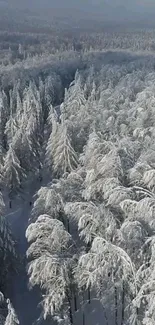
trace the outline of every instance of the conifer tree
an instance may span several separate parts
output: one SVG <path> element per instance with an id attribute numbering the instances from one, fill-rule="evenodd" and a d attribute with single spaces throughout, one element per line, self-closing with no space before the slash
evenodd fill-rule
<path id="1" fill-rule="evenodd" d="M 56 124 L 55 118 L 53 118 L 53 130 L 49 139 L 46 152 L 46 158 L 49 166 L 50 166 L 52 161 L 52 169 L 55 175 L 59 176 L 58 177 L 62 176 L 65 172 L 70 172 L 77 168 L 78 164 L 78 157 L 71 144 L 71 140 L 68 131 L 67 127 L 66 122 L 64 122 L 60 125 Z"/>
<path id="2" fill-rule="evenodd" d="M 25 176 L 24 172 L 16 155 L 14 150 L 13 150 L 12 146 L 10 146 L 4 161 L 3 173 L 4 177 L 3 176 L 4 184 L 8 190 L 8 192 L 10 200 L 10 207 L 11 205 L 11 201 L 13 197 L 20 189 L 22 181 Z"/>

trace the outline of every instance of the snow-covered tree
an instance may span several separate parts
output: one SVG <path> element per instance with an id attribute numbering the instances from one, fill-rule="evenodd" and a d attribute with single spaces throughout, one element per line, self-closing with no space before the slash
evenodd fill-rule
<path id="1" fill-rule="evenodd" d="M 93 239 L 98 236 L 104 237 L 105 238 L 110 241 L 113 241 L 113 237 L 116 229 L 117 227 L 117 220 L 115 220 L 112 214 L 104 205 L 105 204 L 97 205 L 96 205 L 92 202 L 74 202 L 72 203 L 67 203 L 65 206 L 65 212 L 68 216 L 70 218 L 76 221 L 78 225 L 78 228 L 80 236 L 85 241 L 87 245 L 88 244 L 92 243 Z"/>
<path id="2" fill-rule="evenodd" d="M 6 302 L 3 294 L 0 290 L 0 325 L 4 325 L 6 317 L 7 308 L 6 307 Z"/>
<path id="3" fill-rule="evenodd" d="M 122 309 L 123 313 L 122 311 L 123 323 L 125 319 L 124 311 L 126 304 L 131 296 L 135 294 L 136 289 L 135 274 L 135 270 L 134 265 L 132 261 L 126 252 L 121 248 L 111 243 L 100 237 L 96 237 L 93 242 L 91 250 L 86 254 L 82 255 L 79 259 L 78 265 L 75 270 L 77 282 L 80 288 L 90 288 L 96 292 L 96 295 L 103 305 L 106 310 L 107 311 L 111 306 L 114 314 L 115 324 L 118 324 L 118 317 L 120 306 Z M 126 289 L 125 291 L 126 297 L 123 296 L 122 305 L 119 300 L 120 294 L 124 296 L 124 285 Z"/>
<path id="4" fill-rule="evenodd" d="M 54 174 L 58 176 L 62 176 L 65 172 L 70 172 L 77 168 L 78 162 L 78 157 L 76 153 L 71 144 L 71 140 L 69 136 L 66 123 L 65 122 L 58 126 L 56 132 L 54 127 L 54 129 L 48 143 L 47 150 L 47 161 L 50 162 L 52 158 L 52 167 Z"/>
<path id="5" fill-rule="evenodd" d="M 110 150 L 107 154 L 103 155 L 101 155 L 99 159 L 96 160 L 96 164 L 94 160 L 94 167 L 86 170 L 85 186 L 85 190 L 83 192 L 84 199 L 88 200 L 93 199 L 98 199 L 102 197 L 104 197 L 104 182 L 106 182 L 108 178 L 115 178 L 118 183 L 123 179 L 123 172 L 121 164 L 121 161 L 117 150 L 115 148 L 114 150 Z"/>
<path id="6" fill-rule="evenodd" d="M 53 160 L 53 156 L 57 146 L 59 138 L 59 129 L 55 113 L 52 106 L 50 112 L 48 122 L 52 127 L 52 131 L 50 135 L 47 143 L 46 152 L 46 164 L 51 172 L 52 170 Z"/>
<path id="7" fill-rule="evenodd" d="M 8 314 L 5 321 L 5 325 L 18 325 L 19 323 L 19 321 L 15 311 L 9 299 L 7 299 L 8 309 Z"/>
<path id="8" fill-rule="evenodd" d="M 27 252 L 27 256 L 32 259 L 37 257 L 37 255 L 40 255 L 44 253 L 46 248 L 50 254 L 57 254 L 62 253 L 65 249 L 69 248 L 69 242 L 71 241 L 71 237 L 65 230 L 62 222 L 58 220 L 54 219 L 47 215 L 43 215 L 38 218 L 36 222 L 29 225 L 26 232 L 26 236 L 28 240 L 28 242 L 32 244 L 31 245 Z M 42 241 L 43 239 L 44 237 L 44 241 Z"/>
<path id="9" fill-rule="evenodd" d="M 12 142 L 13 138 L 15 135 L 19 127 L 18 124 L 17 120 L 12 116 L 12 113 L 9 119 L 6 124 L 5 129 L 5 134 L 7 138 L 7 143 L 9 146 Z"/>
<path id="10" fill-rule="evenodd" d="M 58 192 L 61 196 L 64 202 L 71 202 L 78 201 L 82 200 L 82 192 L 84 188 L 83 183 L 85 174 L 81 168 L 69 173 L 65 173 L 59 181 L 55 184 L 53 186 Z"/>
<path id="11" fill-rule="evenodd" d="M 8 190 L 10 199 L 11 202 L 13 195 L 19 191 L 22 181 L 25 176 L 24 172 L 16 155 L 14 150 L 13 150 L 12 146 L 10 146 L 5 158 L 3 170 L 3 180 L 4 184 Z"/>
<path id="12" fill-rule="evenodd" d="M 86 296 L 91 289 L 91 297 L 101 300 L 104 315 L 101 321 L 107 325 L 155 325 L 154 271 L 155 193 L 155 85 L 154 59 L 151 55 L 139 57 L 122 52 L 99 53 L 98 48 L 126 48 L 141 49 L 140 34 L 143 36 L 142 48 L 153 49 L 152 31 L 149 31 L 149 37 L 145 40 L 146 30 L 132 38 L 132 33 L 126 34 L 115 33 L 110 38 L 111 32 L 89 36 L 86 32 L 80 35 L 80 52 L 70 50 L 79 47 L 75 38 L 70 44 L 70 37 L 59 46 L 57 37 L 45 44 L 46 56 L 42 53 L 44 49 L 44 42 L 40 49 L 39 41 L 36 48 L 25 43 L 24 48 L 26 61 L 20 61 L 20 56 L 10 45 L 9 54 L 9 62 L 2 57 L 0 91 L 0 176 L 1 190 L 6 200 L 9 191 L 10 207 L 13 195 L 19 192 L 21 184 L 24 193 L 30 183 L 37 192 L 33 207 L 31 197 L 28 202 L 32 208 L 30 220 L 34 222 L 29 225 L 26 234 L 29 245 L 27 256 L 29 261 L 28 270 L 31 286 L 40 286 L 42 294 L 43 314 L 45 318 L 52 315 L 57 324 L 68 325 L 73 324 L 72 307 L 76 294 L 79 302 L 82 295 Z M 9 283 L 8 279 L 14 268 L 14 261 L 16 257 L 15 246 L 8 223 L 2 196 L 0 191 L 0 290 L 6 295 Z M 43 167 L 44 185 L 38 189 L 35 179 Z M 0 303 L 0 322 L 4 325 L 4 318 Z M 62 50 L 50 49 L 51 43 Z M 11 321 L 18 324 L 15 316 Z M 82 293 L 78 293 L 78 285 Z M 37 55 L 33 55 L 36 49 Z M 79 70 L 75 73 L 78 65 Z"/>
<path id="13" fill-rule="evenodd" d="M 30 140 L 23 127 L 20 127 L 16 133 L 13 139 L 12 143 L 12 147 L 14 150 L 20 162 L 21 167 L 24 169 L 25 173 L 34 172 L 36 169 L 36 155 L 34 151 L 33 150 L 32 144 Z"/>
<path id="14" fill-rule="evenodd" d="M 66 119 L 67 118 L 71 115 L 76 115 L 79 111 L 81 107 L 85 105 L 86 101 L 84 94 L 84 90 L 82 86 L 82 82 L 80 73 L 77 71 L 75 75 L 75 79 L 74 80 L 70 85 L 69 89 L 67 91 L 66 89 L 64 101 L 63 108 L 65 115 Z"/>
<path id="15" fill-rule="evenodd" d="M 60 220 L 62 216 L 61 214 L 63 211 L 63 202 L 61 196 L 56 192 L 54 188 L 46 187 L 41 187 L 39 191 L 37 193 L 37 198 L 34 203 L 34 205 L 32 211 L 32 217 L 36 219 L 39 215 L 43 214 L 47 214 L 53 218 L 59 218 L 60 216 Z"/>
<path id="16" fill-rule="evenodd" d="M 61 221 L 54 219 L 47 215 L 42 215 L 37 220 L 37 221 L 29 226 L 26 232 L 26 236 L 30 245 L 27 254 L 30 261 L 28 269 L 30 285 L 32 286 L 38 285 L 43 292 L 42 301 L 44 312 L 44 319 L 48 316 L 58 316 L 62 318 L 69 313 L 69 324 L 72 325 L 73 323 L 71 307 L 71 279 L 70 275 L 71 269 L 71 255 L 72 245 L 73 245 L 71 236 L 67 233 Z"/>
<path id="17" fill-rule="evenodd" d="M 121 227 L 117 232 L 117 238 L 116 240 L 120 247 L 122 247 L 128 254 L 131 258 L 135 265 L 136 269 L 137 269 L 144 263 L 146 256 L 144 253 L 143 247 L 148 237 L 147 227 L 144 226 L 141 222 L 137 221 L 135 221 L 125 220 Z"/>
<path id="18" fill-rule="evenodd" d="M 90 169 L 93 168 L 97 158 L 102 154 L 102 143 L 100 138 L 98 134 L 95 131 L 90 134 L 86 145 L 85 146 L 84 145 L 83 152 L 80 157 L 80 162 L 86 166 L 86 167 Z"/>

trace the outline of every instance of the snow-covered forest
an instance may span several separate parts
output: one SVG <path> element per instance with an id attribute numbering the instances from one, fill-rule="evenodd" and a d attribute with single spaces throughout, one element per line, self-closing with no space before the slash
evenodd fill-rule
<path id="1" fill-rule="evenodd" d="M 18 33 L 0 32 L 0 325 L 102 325 L 155 325 L 155 152 L 155 79 L 154 30 L 143 30 L 111 31 L 90 33 L 83 31 L 70 35 L 68 31 L 64 31 L 64 37 L 59 34 L 48 35 L 43 33 Z"/>

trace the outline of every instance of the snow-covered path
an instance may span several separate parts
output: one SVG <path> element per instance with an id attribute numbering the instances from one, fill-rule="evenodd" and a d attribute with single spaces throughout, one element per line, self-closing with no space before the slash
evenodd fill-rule
<path id="1" fill-rule="evenodd" d="M 32 325 L 39 315 L 39 312 L 37 306 L 39 302 L 39 295 L 36 290 L 28 291 L 28 278 L 26 272 L 26 260 L 25 255 L 27 248 L 27 242 L 25 236 L 25 231 L 27 227 L 28 221 L 30 214 L 30 208 L 29 201 L 24 201 L 19 205 L 15 205 L 13 201 L 13 207 L 7 215 L 9 221 L 11 225 L 14 237 L 18 242 L 19 253 L 21 254 L 22 264 L 19 260 L 19 269 L 18 274 L 14 276 L 12 286 L 12 301 L 18 315 L 21 325 Z"/>
<path id="2" fill-rule="evenodd" d="M 28 278 L 26 270 L 26 251 L 28 246 L 27 241 L 25 236 L 25 232 L 28 224 L 28 220 L 30 216 L 31 210 L 30 201 L 33 202 L 33 196 L 41 184 L 36 182 L 35 181 L 35 185 L 31 184 L 31 185 L 23 195 L 24 199 L 19 199 L 12 202 L 12 209 L 7 208 L 6 216 L 11 226 L 13 234 L 18 243 L 18 249 L 21 256 L 21 262 L 19 258 L 18 273 L 13 278 L 12 282 L 12 286 L 11 299 L 18 315 L 19 319 L 21 325 L 32 325 L 36 320 L 39 316 L 40 312 L 38 305 L 40 301 L 39 290 L 35 289 L 30 291 L 28 288 Z M 48 324 L 46 321 L 44 324 Z M 8 201 L 6 199 L 6 204 Z"/>

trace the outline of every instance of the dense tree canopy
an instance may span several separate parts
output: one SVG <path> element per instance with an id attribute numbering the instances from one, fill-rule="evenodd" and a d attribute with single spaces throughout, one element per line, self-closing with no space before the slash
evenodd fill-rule
<path id="1" fill-rule="evenodd" d="M 111 33 L 110 30 L 104 33 L 86 33 L 76 34 L 73 41 L 72 36 L 68 35 L 59 43 L 60 36 L 39 34 L 25 35 L 18 34 L 12 35 L 0 33 L 0 214 L 0 325 L 14 325 L 19 324 L 17 313 L 9 299 L 10 277 L 18 267 L 18 252 L 8 220 L 12 214 L 15 218 L 22 206 L 23 221 L 26 226 L 27 254 L 27 271 L 30 289 L 39 288 L 42 312 L 37 322 L 52 321 L 65 325 L 77 325 L 77 315 L 81 314 L 82 320 L 78 325 L 87 325 L 87 307 L 92 311 L 98 306 L 102 306 L 102 324 L 109 325 L 154 325 L 155 319 L 154 269 L 155 225 L 155 90 L 155 57 L 152 53 L 154 36 L 152 30 L 144 31 L 144 36 L 137 41 L 141 32 L 137 30 Z M 8 47 L 4 58 L 1 40 Z M 148 53 L 136 53 L 125 50 L 148 50 Z M 25 221 L 25 206 L 28 202 L 26 209 L 28 225 Z"/>

